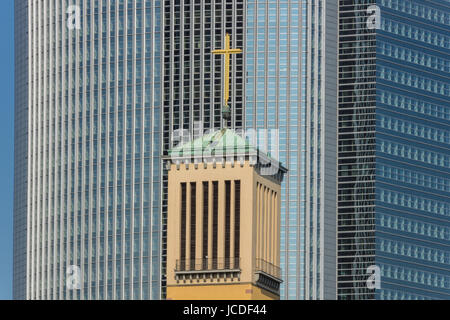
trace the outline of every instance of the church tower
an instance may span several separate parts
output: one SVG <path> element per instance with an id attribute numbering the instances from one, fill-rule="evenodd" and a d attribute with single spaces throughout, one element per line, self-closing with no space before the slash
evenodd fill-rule
<path id="1" fill-rule="evenodd" d="M 168 186 L 167 299 L 174 300 L 250 300 L 279 299 L 280 277 L 280 201 L 281 183 L 286 169 L 268 155 L 255 148 L 245 139 L 230 129 L 221 129 L 172 149 L 166 163 L 169 169 Z"/>

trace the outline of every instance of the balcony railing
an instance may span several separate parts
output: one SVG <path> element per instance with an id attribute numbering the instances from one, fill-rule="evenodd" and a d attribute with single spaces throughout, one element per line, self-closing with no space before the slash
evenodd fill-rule
<path id="1" fill-rule="evenodd" d="M 188 272 L 218 272 L 223 271 L 223 272 L 240 270 L 241 264 L 241 258 L 220 258 L 210 259 L 204 258 L 206 259 L 195 259 L 177 260 L 176 263 L 175 272 L 179 273 Z M 262 259 L 255 259 L 255 271 L 263 272 L 271 276 L 276 278 L 281 279 L 281 268 L 274 265 Z"/>
<path id="2" fill-rule="evenodd" d="M 209 259 L 205 258 L 203 259 L 197 259 L 177 260 L 176 265 L 175 272 L 207 272 L 209 271 L 214 272 L 221 271 L 240 270 L 240 258 L 213 258 Z"/>
<path id="3" fill-rule="evenodd" d="M 256 259 L 255 262 L 255 271 L 261 271 L 276 278 L 281 279 L 281 268 L 274 265 L 264 260 L 260 259 Z"/>

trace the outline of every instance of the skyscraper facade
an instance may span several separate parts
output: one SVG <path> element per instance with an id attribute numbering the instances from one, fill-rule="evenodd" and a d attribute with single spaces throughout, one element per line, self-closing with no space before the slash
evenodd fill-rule
<path id="1" fill-rule="evenodd" d="M 212 55 L 211 51 L 222 47 L 226 33 L 231 34 L 232 48 L 243 48 L 244 54 L 232 56 L 231 99 L 232 117 L 227 126 L 238 129 L 279 129 L 280 161 L 290 170 L 282 186 L 281 239 L 282 299 L 335 299 L 336 292 L 336 197 L 337 3 L 331 0 L 195 0 L 189 1 L 95 0 L 20 0 L 16 2 L 16 132 L 14 297 L 33 299 L 156 299 L 165 297 L 167 198 L 167 173 L 161 165 L 160 157 L 176 144 L 182 129 L 194 136 L 221 127 L 223 100 L 221 57 Z M 80 272 L 80 290 L 69 290 L 66 280 L 75 278 Z"/>
<path id="2" fill-rule="evenodd" d="M 162 1 L 163 59 L 162 63 L 163 71 L 163 154 L 167 156 L 170 149 L 182 142 L 188 142 L 194 137 L 201 137 L 205 131 L 218 129 L 223 125 L 222 109 L 224 102 L 223 80 L 224 76 L 221 56 L 212 54 L 213 50 L 222 48 L 226 34 L 230 34 L 232 48 L 244 48 L 244 24 L 245 0 L 195 0 L 191 1 L 171 0 Z M 230 78 L 232 117 L 227 123 L 228 128 L 243 129 L 244 107 L 244 55 L 232 55 L 231 63 Z M 162 184 L 162 209 L 161 213 L 163 226 L 167 226 L 168 190 L 168 172 L 164 168 Z M 164 227 L 162 238 L 163 297 L 165 296 L 166 252 L 166 228 Z"/>
<path id="3" fill-rule="evenodd" d="M 27 183 L 28 164 L 27 157 L 28 151 L 27 147 L 28 143 L 27 129 L 29 120 L 28 117 L 28 88 L 27 84 L 28 78 L 27 54 L 29 45 L 27 37 L 27 33 L 23 30 L 23 23 L 28 20 L 28 14 L 27 9 L 23 2 L 16 1 L 15 4 L 15 97 L 15 125 L 14 170 L 14 215 L 13 219 L 14 227 L 14 236 L 13 262 L 14 266 L 13 283 L 13 297 L 16 299 L 24 299 L 26 296 L 27 262 Z M 21 29 L 23 32 L 16 32 Z"/>
<path id="4" fill-rule="evenodd" d="M 233 128 L 251 130 L 279 130 L 279 160 L 290 169 L 282 186 L 282 200 L 281 265 L 283 281 L 281 289 L 281 299 L 334 299 L 336 295 L 336 197 L 337 38 L 338 7 L 335 1 L 251 0 L 204 0 L 188 1 L 166 0 L 164 4 L 164 98 L 164 154 L 180 140 L 178 130 L 184 130 L 192 136 L 200 136 L 203 130 L 219 128 L 223 122 L 221 111 L 223 100 L 221 56 L 211 56 L 211 51 L 222 47 L 227 32 L 231 35 L 231 47 L 243 49 L 243 55 L 233 55 L 231 66 L 231 98 L 232 118 L 228 125 Z M 167 174 L 165 171 L 163 185 L 163 222 L 167 213 Z"/>
<path id="5" fill-rule="evenodd" d="M 15 2 L 16 33 L 16 123 L 14 299 L 159 299 L 161 295 L 161 140 L 161 5 L 160 1 L 21 0 Z"/>
<path id="6" fill-rule="evenodd" d="M 336 299 L 336 177 L 337 73 L 337 20 L 338 4 L 333 0 L 296 1 L 290 0 L 247 0 L 246 19 L 245 68 L 247 77 L 245 83 L 245 128 L 279 129 L 279 153 L 281 163 L 289 169 L 282 185 L 281 200 L 281 266 L 284 282 L 281 288 L 281 299 Z"/>
<path id="7" fill-rule="evenodd" d="M 340 1 L 339 92 L 338 278 L 338 295 L 340 299 L 450 299 L 450 209 L 449 205 L 450 187 L 450 103 L 450 1 L 400 1 L 396 0 L 362 1 Z M 368 276 L 374 272 L 381 277 L 379 286 L 370 288 L 367 284 Z"/>

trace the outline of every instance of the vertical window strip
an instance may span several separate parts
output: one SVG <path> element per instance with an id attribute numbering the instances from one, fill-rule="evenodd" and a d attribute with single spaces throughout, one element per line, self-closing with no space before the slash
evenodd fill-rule
<path id="1" fill-rule="evenodd" d="M 206 180 L 206 182 L 203 182 L 203 224 L 202 245 L 203 245 L 202 250 L 202 259 L 203 269 L 207 269 L 207 260 L 206 258 L 208 254 L 208 227 L 209 223 L 208 219 L 209 209 L 209 184 Z"/>
<path id="2" fill-rule="evenodd" d="M 196 246 L 196 183 L 194 182 L 190 184 L 191 191 L 190 195 L 191 199 L 190 200 L 190 216 L 191 214 L 190 221 L 190 261 L 191 259 L 190 265 L 191 269 L 194 268 L 195 264 Z"/>
<path id="3" fill-rule="evenodd" d="M 225 249 L 224 253 L 225 252 L 224 256 L 225 256 L 224 262 L 225 264 L 225 269 L 228 269 L 230 266 L 229 262 L 230 260 L 230 231 L 231 209 L 231 181 L 225 181 Z"/>
<path id="4" fill-rule="evenodd" d="M 239 263 L 240 253 L 240 207 L 241 199 L 240 201 L 241 191 L 241 184 L 240 180 L 236 180 L 235 183 L 235 231 L 234 229 L 235 234 L 234 241 L 235 239 L 234 251 L 235 249 L 234 256 L 234 268 L 236 269 L 240 267 Z"/>
<path id="5" fill-rule="evenodd" d="M 186 183 L 181 183 L 181 215 L 180 224 L 181 228 L 180 233 L 180 270 L 184 270 L 185 266 L 186 252 Z"/>
<path id="6" fill-rule="evenodd" d="M 212 236 L 213 236 L 212 246 L 213 246 L 212 250 L 213 254 L 212 259 L 212 268 L 215 269 L 217 268 L 218 243 L 218 236 L 217 238 L 218 230 L 218 182 L 214 180 L 213 185 L 213 228 L 212 232 L 213 232 Z"/>

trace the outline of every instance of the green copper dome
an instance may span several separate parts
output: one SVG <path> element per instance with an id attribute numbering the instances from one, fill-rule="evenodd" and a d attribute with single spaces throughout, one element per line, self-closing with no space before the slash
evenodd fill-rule
<path id="1" fill-rule="evenodd" d="M 188 157 L 193 157 L 207 155 L 215 156 L 220 155 L 229 155 L 257 154 L 258 150 L 251 145 L 248 141 L 240 136 L 230 129 L 222 129 L 208 134 L 207 134 L 194 140 L 178 146 L 169 151 L 169 156 L 181 158 Z"/>

